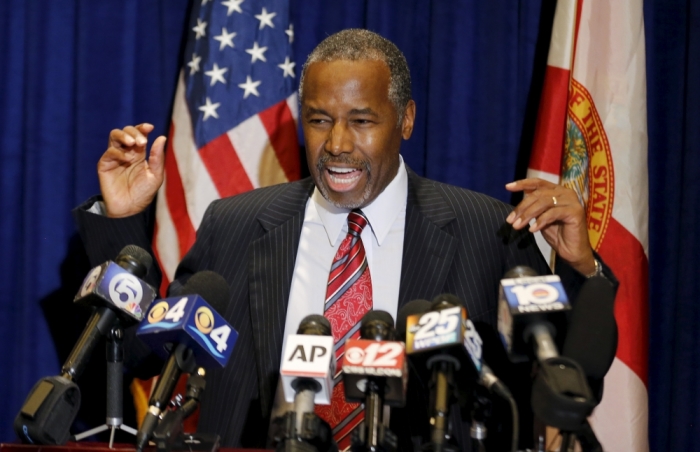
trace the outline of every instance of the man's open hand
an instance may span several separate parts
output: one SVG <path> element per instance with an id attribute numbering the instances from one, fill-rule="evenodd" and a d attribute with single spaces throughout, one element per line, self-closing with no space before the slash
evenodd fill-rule
<path id="1" fill-rule="evenodd" d="M 98 162 L 97 168 L 101 191 L 105 204 L 107 216 L 117 218 L 136 214 L 144 210 L 151 203 L 163 181 L 164 175 L 164 150 L 166 138 L 162 136 L 158 137 L 152 145 L 149 158 L 146 160 L 146 146 L 148 142 L 147 136 L 153 129 L 153 125 L 145 123 L 135 126 L 127 126 L 120 130 L 116 128 L 110 132 L 108 148 Z"/>

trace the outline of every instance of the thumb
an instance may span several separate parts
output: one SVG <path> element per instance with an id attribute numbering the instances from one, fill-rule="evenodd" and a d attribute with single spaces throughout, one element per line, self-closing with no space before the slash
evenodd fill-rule
<path id="1" fill-rule="evenodd" d="M 154 142 L 151 149 L 148 161 L 149 167 L 152 172 L 159 180 L 163 180 L 164 170 L 164 158 L 166 138 L 165 136 L 159 136 Z"/>

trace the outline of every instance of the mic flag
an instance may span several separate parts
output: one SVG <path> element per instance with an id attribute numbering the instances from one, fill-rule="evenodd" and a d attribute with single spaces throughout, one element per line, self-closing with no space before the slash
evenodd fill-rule
<path id="1" fill-rule="evenodd" d="M 334 354 L 334 341 L 332 336 L 304 334 L 295 334 L 287 337 L 280 373 L 281 374 L 285 398 L 287 402 L 294 402 L 296 391 L 294 387 L 294 381 L 300 378 L 310 379 L 316 382 L 319 386 L 314 398 L 314 404 L 329 405 L 331 402 L 331 395 L 334 384 L 333 380 L 336 364 Z"/>
<path id="2" fill-rule="evenodd" d="M 385 377 L 384 395 L 384 401 L 387 405 L 401 407 L 405 405 L 405 396 L 408 379 L 408 371 L 404 343 L 396 341 L 381 341 L 362 339 L 348 339 L 346 343 L 345 353 L 343 357 L 343 378 L 345 385 L 345 396 L 348 401 L 355 402 L 364 402 L 365 396 L 367 377 Z"/>
<path id="3" fill-rule="evenodd" d="M 74 299 L 77 304 L 109 308 L 118 314 L 119 318 L 129 324 L 140 322 L 143 318 L 146 311 L 157 295 L 155 290 L 148 284 L 140 279 L 145 276 L 152 263 L 152 258 L 148 252 L 135 245 L 129 245 L 123 249 L 114 261 L 108 261 L 92 269 L 84 280 Z"/>
<path id="4" fill-rule="evenodd" d="M 166 361 L 172 353 L 172 344 L 180 344 L 192 350 L 197 366 L 208 368 L 223 367 L 227 364 L 239 335 L 217 311 L 224 309 L 228 298 L 228 286 L 219 291 L 208 288 L 206 284 L 201 284 L 200 288 L 192 287 L 201 279 L 208 279 L 201 276 L 211 272 L 199 272 L 191 278 L 192 283 L 188 282 L 181 292 L 190 294 L 156 300 L 148 310 L 144 319 L 135 334 L 158 355 Z M 204 294 L 211 304 L 202 296 L 196 293 Z"/>
<path id="5" fill-rule="evenodd" d="M 555 336 L 555 329 L 551 322 L 553 316 L 572 309 L 558 274 L 544 276 L 523 276 L 502 279 L 499 291 L 498 330 L 504 346 L 513 361 L 525 361 L 530 352 L 526 338 L 533 333 L 531 326 L 536 325 L 545 325 L 551 336 Z"/>

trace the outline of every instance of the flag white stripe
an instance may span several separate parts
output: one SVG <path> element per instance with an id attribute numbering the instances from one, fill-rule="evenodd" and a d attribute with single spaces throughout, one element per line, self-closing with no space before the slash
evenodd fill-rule
<path id="1" fill-rule="evenodd" d="M 260 187 L 260 166 L 262 157 L 265 150 L 270 144 L 269 137 L 265 128 L 258 115 L 253 115 L 234 128 L 228 131 L 227 134 L 254 188 Z"/>
<path id="2" fill-rule="evenodd" d="M 155 246 L 158 252 L 159 259 L 168 280 L 172 281 L 178 264 L 180 260 L 179 251 L 179 243 L 178 236 L 167 205 L 167 200 L 164 181 L 159 191 L 156 206 L 156 221 L 158 226 L 157 233 L 155 240 Z"/>
<path id="3" fill-rule="evenodd" d="M 186 102 L 184 76 L 181 70 L 174 101 L 172 121 L 174 125 L 173 147 L 174 153 L 185 194 L 187 210 L 194 228 L 198 229 L 206 209 L 211 202 L 221 197 L 200 157 L 193 138 L 193 132 L 190 114 Z"/>
<path id="4" fill-rule="evenodd" d="M 615 200 L 613 204 L 613 217 L 641 243 L 648 257 L 648 188 L 647 165 L 647 118 L 644 27 L 641 1 L 619 1 L 606 3 L 604 7 L 598 2 L 584 1 L 581 16 L 581 28 L 573 77 L 587 88 L 593 98 L 608 138 L 615 170 Z"/>
<path id="5" fill-rule="evenodd" d="M 577 5 L 577 0 L 558 0 L 556 7 L 549 52 L 548 53 L 547 65 L 567 70 L 571 70 L 574 34 L 572 30 L 575 26 L 575 17 Z"/>
<path id="6" fill-rule="evenodd" d="M 294 117 L 295 125 L 299 126 L 298 125 L 298 117 L 299 113 L 298 109 L 299 107 L 298 100 L 296 92 L 293 93 L 293 94 L 289 96 L 286 100 L 288 107 L 291 112 L 293 119 Z"/>
<path id="7" fill-rule="evenodd" d="M 605 395 L 614 389 L 615 397 L 604 397 L 602 403 L 595 409 L 590 420 L 600 441 L 605 440 L 604 445 L 606 452 L 645 452 L 649 450 L 647 435 L 648 425 L 648 416 L 647 407 L 648 401 L 647 390 L 642 380 L 627 366 L 616 357 L 605 378 Z"/>

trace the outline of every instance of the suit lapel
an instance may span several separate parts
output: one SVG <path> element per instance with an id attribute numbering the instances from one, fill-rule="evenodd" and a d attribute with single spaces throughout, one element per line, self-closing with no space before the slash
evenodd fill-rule
<path id="1" fill-rule="evenodd" d="M 271 405 L 278 373 L 287 307 L 294 267 L 303 221 L 306 203 L 314 186 L 310 178 L 296 183 L 287 185 L 284 192 L 273 200 L 270 204 L 257 218 L 265 233 L 251 244 L 249 262 L 250 309 L 259 381 L 260 397 L 263 412 L 266 416 Z"/>
<path id="2" fill-rule="evenodd" d="M 456 238 L 441 229 L 455 219 L 454 211 L 435 188 L 431 181 L 418 176 L 407 167 L 409 180 L 403 253 L 399 299 L 399 309 L 411 300 L 421 298 L 430 300 L 441 292 L 450 269 L 456 248 Z"/>

